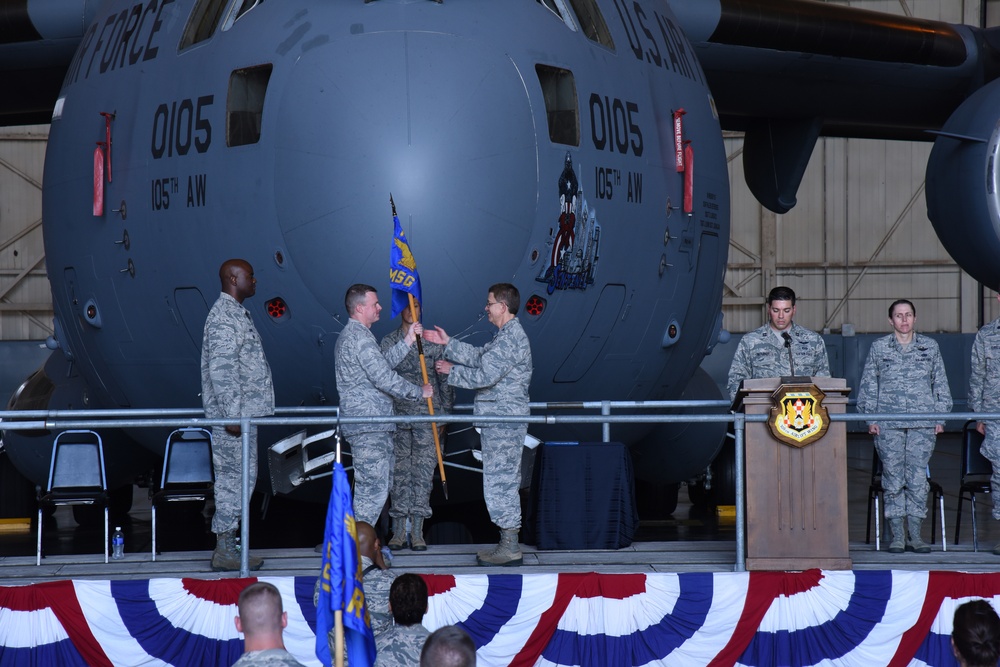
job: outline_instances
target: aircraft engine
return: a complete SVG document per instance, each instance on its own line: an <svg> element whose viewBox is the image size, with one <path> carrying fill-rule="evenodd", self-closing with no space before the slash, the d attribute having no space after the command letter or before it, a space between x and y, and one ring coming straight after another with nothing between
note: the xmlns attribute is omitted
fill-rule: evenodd
<svg viewBox="0 0 1000 667"><path fill-rule="evenodd" d="M995 260L1000 254L1000 180L997 171L1000 142L1000 118L997 111L1000 106L1000 79L985 86L963 102L948 120L935 141L928 163L926 175L926 198L929 217L941 242L958 264L974 278L993 289L1000 287L1000 264Z"/></svg>

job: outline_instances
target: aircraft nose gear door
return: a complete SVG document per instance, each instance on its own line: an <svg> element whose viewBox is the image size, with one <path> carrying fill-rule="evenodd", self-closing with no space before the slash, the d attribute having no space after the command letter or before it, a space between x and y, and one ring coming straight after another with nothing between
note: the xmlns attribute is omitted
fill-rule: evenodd
<svg viewBox="0 0 1000 667"><path fill-rule="evenodd" d="M618 319L625 297L625 286L618 284L608 284L604 288L592 314L583 332L553 378L553 382L577 382L593 364L606 343Z"/></svg>

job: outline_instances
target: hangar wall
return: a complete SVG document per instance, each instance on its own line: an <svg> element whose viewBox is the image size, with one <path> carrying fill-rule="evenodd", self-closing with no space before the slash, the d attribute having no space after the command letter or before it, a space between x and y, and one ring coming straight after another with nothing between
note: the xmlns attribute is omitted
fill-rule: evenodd
<svg viewBox="0 0 1000 667"><path fill-rule="evenodd" d="M743 136L734 132L726 137L732 195L732 232L724 297L725 328L735 332L751 331L764 321L763 301L768 291L776 285L790 285L799 297L796 322L818 331L872 333L888 331L887 307L896 298L909 298L917 308L919 330L929 332L974 333L983 319L988 322L1000 313L993 291L980 292L979 284L958 268L941 245L927 217L924 190L926 161L933 144L851 139L820 139L799 189L797 206L787 214L777 215L758 205L745 184L741 153ZM981 25L981 3L977 0L858 0L836 3L871 10L956 23ZM992 0L986 5L988 25L1000 24L1000 3Z"/></svg>
<svg viewBox="0 0 1000 667"><path fill-rule="evenodd" d="M42 236L42 202L41 189L45 148L48 135L48 126L0 127L0 340L43 340L53 332L53 318L50 289L45 272L45 260Z"/></svg>

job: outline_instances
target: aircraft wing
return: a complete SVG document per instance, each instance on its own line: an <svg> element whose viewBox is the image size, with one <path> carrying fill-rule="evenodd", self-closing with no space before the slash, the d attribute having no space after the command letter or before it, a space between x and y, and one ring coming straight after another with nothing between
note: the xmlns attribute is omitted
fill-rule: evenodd
<svg viewBox="0 0 1000 667"><path fill-rule="evenodd" d="M100 3L93 0L0 0L0 91L0 126L48 123L66 71L87 27L93 19Z"/></svg>
<svg viewBox="0 0 1000 667"><path fill-rule="evenodd" d="M926 131L940 129L955 109L974 91L1000 74L997 52L989 43L994 32L968 26L897 16L810 0L671 0L671 6L691 42L706 73L725 129L749 131L764 120L820 119L822 135L932 141Z"/></svg>
<svg viewBox="0 0 1000 667"><path fill-rule="evenodd" d="M1000 30L896 16L811 0L671 0L671 5L706 74L724 129L745 131L743 157L748 187L761 204L779 214L795 206L797 190L818 136L828 136L935 141L927 167L926 192L928 215L943 245L964 270L990 288L1000 289L1000 269L994 259L1000 254L1000 180L994 166L1000 158L1000 82Z"/></svg>

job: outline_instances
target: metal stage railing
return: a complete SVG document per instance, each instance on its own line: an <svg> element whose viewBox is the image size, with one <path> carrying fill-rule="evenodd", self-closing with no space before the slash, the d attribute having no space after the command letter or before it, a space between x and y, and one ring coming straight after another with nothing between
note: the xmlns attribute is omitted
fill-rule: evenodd
<svg viewBox="0 0 1000 667"><path fill-rule="evenodd" d="M5 431L117 428L203 427L240 425L243 441L242 517L249 515L249 440L251 427L268 426L330 427L340 424L393 423L521 423L550 425L567 424L601 424L603 441L610 441L612 424L687 423L732 423L735 442L736 514L736 546L735 571L745 571L744 435L747 423L767 422L767 414L748 415L730 412L730 401L597 401L530 403L532 411L595 410L600 414L544 414L493 416L462 414L440 414L432 416L409 416L339 417L337 406L277 408L275 416L234 419L205 419L202 410L196 408L32 411L0 411L0 428ZM947 413L915 413L829 414L830 420L835 422L874 421L906 421L1000 420L1000 413L951 412ZM648 410L674 410L679 409L728 410L724 413L682 414L648 414ZM249 548L241 549L241 577L249 576L248 560ZM249 521L242 520L241 543L249 546ZM455 412L470 412L472 404L454 406ZM639 414L615 414L614 410L634 411Z"/></svg>

